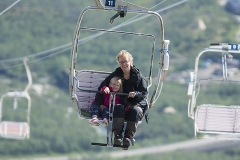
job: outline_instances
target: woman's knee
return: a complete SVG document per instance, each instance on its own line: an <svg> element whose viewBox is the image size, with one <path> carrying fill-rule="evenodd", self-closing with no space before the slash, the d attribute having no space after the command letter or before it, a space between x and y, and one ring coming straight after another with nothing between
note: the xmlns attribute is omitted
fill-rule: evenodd
<svg viewBox="0 0 240 160"><path fill-rule="evenodd" d="M143 111L141 107L137 106L133 107L131 111L136 114L143 113Z"/></svg>
<svg viewBox="0 0 240 160"><path fill-rule="evenodd" d="M143 111L141 107L137 106L134 107L129 110L129 112L127 118L126 118L128 121L137 122L141 120L143 116Z"/></svg>

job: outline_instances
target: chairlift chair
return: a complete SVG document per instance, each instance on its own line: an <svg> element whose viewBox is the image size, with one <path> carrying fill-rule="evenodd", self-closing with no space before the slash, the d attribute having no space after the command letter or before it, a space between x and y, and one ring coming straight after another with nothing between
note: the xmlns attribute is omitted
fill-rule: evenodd
<svg viewBox="0 0 240 160"><path fill-rule="evenodd" d="M8 93L2 95L0 101L0 137L7 139L11 139L22 140L28 139L30 136L30 118L31 102L31 98L28 93L28 91L32 84L32 80L31 73L26 61L28 60L24 59L24 64L26 71L28 79L28 84L24 90L25 91L20 91L6 92ZM4 106L3 103L4 99L8 97L10 97L14 98L13 107L13 109L17 109L19 107L18 104L18 99L26 99L27 101L26 120L27 121L20 121L22 122L16 121L11 121L3 120L2 118L4 114L4 109L2 108L8 108L8 109L12 106Z"/></svg>
<svg viewBox="0 0 240 160"><path fill-rule="evenodd" d="M234 57L230 54L240 54L240 44L233 44L221 43L219 44L211 44L210 47L206 48L200 52L196 58L195 63L195 70L190 73L190 80L188 88L189 103L188 104L188 116L194 120L194 129L195 137L200 139L202 138L221 139L225 139L240 140L240 105L234 104L230 105L222 104L197 104L197 99L202 88L203 84L211 83L223 85L231 85L232 83L236 84L240 84L238 80L230 80L228 76L227 57L230 58ZM200 57L205 53L214 53L221 53L222 65L222 78L200 79L198 71Z"/></svg>
<svg viewBox="0 0 240 160"><path fill-rule="evenodd" d="M101 11L118 12L110 19L110 23L112 23L114 19L120 15L120 17L125 17L127 12L129 13L142 14L155 15L158 19L160 23L159 27L161 35L160 40L160 48L159 53L160 59L158 73L157 78L154 90L151 99L148 103L150 107L156 102L160 95L164 79L165 73L168 70L169 60L168 50L169 40L164 40L164 31L163 22L161 16L156 12L150 11L146 8L133 4L119 0L94 0L94 6L89 6L83 9L80 15L77 23L72 45L70 60L70 72L69 76L70 98L73 104L76 108L80 117L84 119L91 119L90 108L93 101L94 101L95 95L101 82L109 75L109 72L93 70L80 69L76 69L77 57L80 53L79 46L79 38L81 30L97 31L101 33L128 34L127 35L150 37L153 41L150 69L149 76L145 79L147 79L148 89L152 86L152 74L153 60L155 49L155 38L153 35L149 34L121 31L94 28L82 27L82 20L85 13L90 10L97 10ZM121 146L115 146L113 143L113 134L111 130L112 125L111 116L111 107L109 107L110 111L110 115L109 124L107 128L107 144L96 143L92 143L92 145L95 145L111 147L123 147ZM116 93L110 93L114 95ZM110 105L114 107L114 104Z"/></svg>

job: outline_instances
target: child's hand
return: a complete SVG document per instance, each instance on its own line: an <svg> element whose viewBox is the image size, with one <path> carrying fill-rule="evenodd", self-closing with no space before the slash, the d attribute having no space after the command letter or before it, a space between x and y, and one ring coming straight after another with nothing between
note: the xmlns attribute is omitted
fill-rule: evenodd
<svg viewBox="0 0 240 160"><path fill-rule="evenodd" d="M109 87L106 87L103 92L106 94L109 94L110 92L110 91Z"/></svg>

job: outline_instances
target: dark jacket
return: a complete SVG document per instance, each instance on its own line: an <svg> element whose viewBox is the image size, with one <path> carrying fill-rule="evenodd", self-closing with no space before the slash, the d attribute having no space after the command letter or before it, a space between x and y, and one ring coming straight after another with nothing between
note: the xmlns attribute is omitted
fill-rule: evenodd
<svg viewBox="0 0 240 160"><path fill-rule="evenodd" d="M108 86L111 79L112 78L115 76L121 77L123 85L122 84L123 89L123 93L135 92L136 94L137 95L133 98L128 98L125 96L127 99L127 104L131 104L133 106L139 104L144 110L144 112L147 108L147 106L146 97L148 93L147 88L146 79L140 73L139 69L138 69L134 66L132 66L130 72L130 78L127 80L124 79L123 72L121 68L119 67L106 78L100 85L98 89L99 90L104 86ZM95 98L96 103L99 105L103 104L103 99L101 95L99 94L97 94ZM126 105L125 102L121 102L125 105Z"/></svg>

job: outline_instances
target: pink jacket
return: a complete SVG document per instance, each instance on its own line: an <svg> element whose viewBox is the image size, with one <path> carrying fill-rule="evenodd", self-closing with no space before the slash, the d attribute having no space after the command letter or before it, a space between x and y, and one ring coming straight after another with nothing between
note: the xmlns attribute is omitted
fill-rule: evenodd
<svg viewBox="0 0 240 160"><path fill-rule="evenodd" d="M104 85L101 89L101 90L103 93L103 97L104 101L103 100L103 105L108 108L109 107L109 103L110 95L112 94L107 94L102 91L105 91L103 90L107 87L105 86ZM116 95L115 100L115 104L119 104L120 102L120 96L118 95ZM113 91L111 87L109 87L111 93Z"/></svg>

